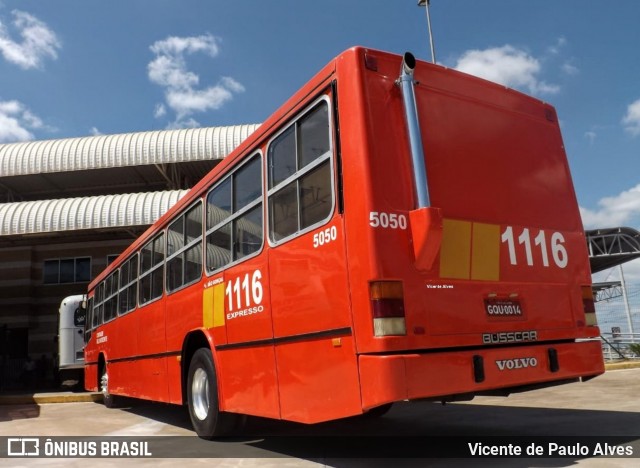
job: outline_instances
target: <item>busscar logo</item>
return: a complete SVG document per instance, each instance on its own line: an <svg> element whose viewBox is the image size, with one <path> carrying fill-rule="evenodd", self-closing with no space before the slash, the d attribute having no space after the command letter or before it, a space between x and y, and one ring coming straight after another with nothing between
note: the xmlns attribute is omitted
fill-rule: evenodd
<svg viewBox="0 0 640 468"><path fill-rule="evenodd" d="M538 363L537 359L534 357L526 357L524 358L516 358L512 359L496 360L496 365L500 371L509 370L522 369L532 367L536 367Z"/></svg>
<svg viewBox="0 0 640 468"><path fill-rule="evenodd" d="M7 455L11 457L37 457L40 453L39 442L40 442L38 438L8 438L7 443Z"/></svg>
<svg viewBox="0 0 640 468"><path fill-rule="evenodd" d="M490 333L484 333L482 336L482 340L483 344L494 344L509 343L522 342L537 341L537 331L533 330L529 330L527 331L504 332Z"/></svg>

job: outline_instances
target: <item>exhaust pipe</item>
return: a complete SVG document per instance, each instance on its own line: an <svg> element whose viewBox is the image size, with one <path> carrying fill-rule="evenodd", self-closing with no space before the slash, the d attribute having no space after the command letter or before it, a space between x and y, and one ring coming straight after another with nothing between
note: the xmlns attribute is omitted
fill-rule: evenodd
<svg viewBox="0 0 640 468"><path fill-rule="evenodd" d="M416 59L411 53L406 52L403 57L400 75L396 83L400 86L403 98L403 104L410 148L412 162L417 208L424 208L430 206L423 146L422 142L415 95L413 74L416 64Z"/></svg>
<svg viewBox="0 0 640 468"><path fill-rule="evenodd" d="M430 271L433 267L441 246L443 231L443 219L441 209L430 206L429 194L424 154L414 88L414 71L416 64L415 56L408 52L403 56L400 75L396 83L400 86L403 99L403 104L411 155L417 208L410 211L409 215L416 268L423 271Z"/></svg>

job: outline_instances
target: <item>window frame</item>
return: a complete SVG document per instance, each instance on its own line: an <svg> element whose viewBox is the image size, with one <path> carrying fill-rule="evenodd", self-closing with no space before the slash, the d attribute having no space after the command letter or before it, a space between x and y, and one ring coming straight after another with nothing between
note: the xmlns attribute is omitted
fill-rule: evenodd
<svg viewBox="0 0 640 468"><path fill-rule="evenodd" d="M118 311L119 289L119 280L120 274L119 269L117 269L107 276L104 280L100 282L99 286L102 286L103 291L102 292L103 295L102 300L97 306L101 306L101 314L98 326L108 323L118 318ZM112 317L105 321L105 314L107 302L111 300L115 298L115 312ZM116 287L116 291L108 294L105 291L107 283L109 281L113 282L114 278L117 274L116 282L118 283ZM111 285L112 290L114 285Z"/></svg>
<svg viewBox="0 0 640 468"><path fill-rule="evenodd" d="M116 317L119 317L127 314L137 309L138 307L138 302L139 286L138 282L139 276L139 254L137 250L132 256L126 259L118 270L119 271L118 300ZM134 284L136 285L135 292L135 302L134 307L123 312L120 312L120 296L123 291L127 291ZM122 269L127 265L130 269L132 264L136 264L136 273L135 278L124 285L122 285Z"/></svg>
<svg viewBox="0 0 640 468"><path fill-rule="evenodd" d="M89 342L94 330L93 324L93 320L94 308L93 310L95 293L94 291L94 296L88 297L86 298L87 304L87 313L85 321L84 333L83 337L85 345Z"/></svg>
<svg viewBox="0 0 640 468"><path fill-rule="evenodd" d="M174 217L167 225L164 231L166 237L165 246L165 256L164 261L166 265L164 273L163 287L164 293L168 296L200 281L203 275L204 266L206 261L203 249L203 242L205 238L204 232L205 228L205 215L203 211L204 205L202 198L199 198L177 216ZM202 261L200 271L200 275L196 278L187 283L183 283L176 289L170 290L168 283L169 280L168 267L170 260L188 251L198 244L200 243L202 257ZM201 213L201 225L200 236L171 254L171 256L168 255L169 247L169 227L181 218L183 218L183 229L186 229L185 221L188 213L198 205L200 205ZM183 266L183 275L184 273L184 264Z"/></svg>
<svg viewBox="0 0 640 468"><path fill-rule="evenodd" d="M91 282L92 260L92 256L83 256L79 257L71 257L51 258L43 260L42 265L42 285L67 285L89 283ZM73 276L73 281L69 282L60 282L61 273L60 269L62 260L73 260L73 265L74 269ZM45 282L45 264L48 262L57 262L57 281L53 282ZM78 270L77 267L78 260L83 260L88 258L89 264L88 268L89 276L88 280L78 280L77 275Z"/></svg>
<svg viewBox="0 0 640 468"><path fill-rule="evenodd" d="M266 215L265 222L267 238L270 247L274 248L279 246L319 228L329 222L334 217L337 199L335 176L335 163L336 141L332 92L325 92L320 96L313 100L284 125L268 142L266 148L266 165L269 166L269 151L275 141L283 134L309 115L318 104L324 101L327 106L327 113L329 128L329 150L324 154L302 168L296 171L273 187L269 188L268 173L266 184L267 188L265 206ZM297 231L279 240L272 239L271 224L271 216L269 208L269 201L271 197L279 192L292 182L302 179L306 175L312 172L329 159L331 198L331 204L328 215L323 219L303 229ZM298 204L298 224L300 224L301 208ZM297 129L295 133L296 149L296 159L298 155L297 140Z"/></svg>
<svg viewBox="0 0 640 468"><path fill-rule="evenodd" d="M265 222L266 218L265 213L265 172L264 165L265 161L262 149L257 149L232 168L207 191L204 198L204 219L203 228L204 232L203 239L204 244L203 257L203 262L205 275L209 277L259 255L263 252L265 245ZM228 263L218 268L210 270L207 261L208 236L225 225L231 223L256 208L260 204L262 204L262 226L261 224L262 241L259 249L250 254ZM207 228L208 224L208 198L211 193L230 178L231 206L231 210L233 211L234 174L250 163L254 157L258 157L260 169L260 196L223 220L210 228ZM232 237L231 248L231 254L233 258L233 238L234 232L232 223L230 231Z"/></svg>
<svg viewBox="0 0 640 468"><path fill-rule="evenodd" d="M163 229L141 246L138 251L138 296L137 300L138 308L145 306L162 299L166 292L164 287L165 283L166 270L165 266L166 260L167 242L166 229ZM162 294L145 302L140 301L140 291L141 289L140 284L143 277L151 276L154 271L162 266ZM152 244L159 238L164 236L162 244L164 249L163 260L156 265L153 265L153 253L151 259L151 267L142 274L142 252L147 245ZM150 290L153 292L153 282ZM152 247L152 253L153 251L153 245Z"/></svg>

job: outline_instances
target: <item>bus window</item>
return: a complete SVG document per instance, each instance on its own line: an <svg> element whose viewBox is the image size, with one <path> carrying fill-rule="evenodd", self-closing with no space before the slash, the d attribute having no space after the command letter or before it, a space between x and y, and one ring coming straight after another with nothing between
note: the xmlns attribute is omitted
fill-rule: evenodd
<svg viewBox="0 0 640 468"><path fill-rule="evenodd" d="M92 318L92 323L94 329L102 323L103 300L104 286L104 282L101 282L96 288L95 296L94 301L94 310Z"/></svg>
<svg viewBox="0 0 640 468"><path fill-rule="evenodd" d="M200 278L202 269L202 210L201 203L198 203L169 226L167 233L167 253L168 257L167 266L167 291L172 292Z"/></svg>
<svg viewBox="0 0 640 468"><path fill-rule="evenodd" d="M119 273L117 270L105 280L104 312L104 323L112 319L117 315L118 293L118 283Z"/></svg>
<svg viewBox="0 0 640 468"><path fill-rule="evenodd" d="M216 186L209 194L207 198L207 271L211 272L258 252L261 248L263 243L262 216L262 180L260 155L256 154L224 181Z"/></svg>
<svg viewBox="0 0 640 468"><path fill-rule="evenodd" d="M86 344L90 340L93 320L94 311L93 306L93 298L89 298L87 302L86 317L84 327L84 340Z"/></svg>
<svg viewBox="0 0 640 468"><path fill-rule="evenodd" d="M118 314L121 315L135 309L136 305L137 289L137 280L138 272L137 253L130 259L124 263L120 271L120 282L119 297Z"/></svg>
<svg viewBox="0 0 640 468"><path fill-rule="evenodd" d="M163 290L164 241L164 234L161 234L145 245L142 250L140 269L139 296L139 301L140 305L145 304L162 296Z"/></svg>
<svg viewBox="0 0 640 468"><path fill-rule="evenodd" d="M279 135L270 145L268 154L269 176L269 204L270 238L275 242L285 239L318 224L327 219L333 208L332 181L330 165L331 145L328 105L326 101L321 101L310 112Z"/></svg>

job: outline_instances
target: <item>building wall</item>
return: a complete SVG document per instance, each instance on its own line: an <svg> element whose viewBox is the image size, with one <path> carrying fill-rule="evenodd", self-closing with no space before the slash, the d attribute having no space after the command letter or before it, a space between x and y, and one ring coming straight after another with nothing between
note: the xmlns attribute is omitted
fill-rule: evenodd
<svg viewBox="0 0 640 468"><path fill-rule="evenodd" d="M8 379L16 380L16 369L8 369L17 366L26 358L25 352L36 361L45 356L49 366L48 375L52 375L53 359L57 352L57 345L54 339L57 334L57 319L58 309L63 298L70 295L86 293L88 282L61 284L43 284L43 267L45 260L85 257L91 257L91 280L107 266L107 256L120 254L133 240L130 234L116 233L108 240L83 241L71 236L55 243L9 247L0 247L0 341L6 341L0 348L0 360L4 360L5 368L5 387L10 387L17 382L7 382Z"/></svg>

